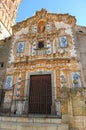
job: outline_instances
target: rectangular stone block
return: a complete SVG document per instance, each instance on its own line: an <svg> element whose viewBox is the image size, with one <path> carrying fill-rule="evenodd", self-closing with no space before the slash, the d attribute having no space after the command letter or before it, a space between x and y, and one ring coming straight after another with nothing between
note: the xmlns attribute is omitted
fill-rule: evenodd
<svg viewBox="0 0 86 130"><path fill-rule="evenodd" d="M58 126L58 130L69 130L69 126L65 124L66 125L60 125Z"/></svg>
<svg viewBox="0 0 86 130"><path fill-rule="evenodd" d="M52 121L49 123L57 123L57 124L61 123L61 119L49 119Z"/></svg>
<svg viewBox="0 0 86 130"><path fill-rule="evenodd" d="M17 126L17 129L15 130L33 130L33 127L31 126Z"/></svg>
<svg viewBox="0 0 86 130"><path fill-rule="evenodd" d="M12 130L16 130L16 125L14 124L13 126L13 124L1 123L1 128L3 129Z"/></svg>
<svg viewBox="0 0 86 130"><path fill-rule="evenodd" d="M44 130L57 130L57 126L47 126L47 129Z"/></svg>
<svg viewBox="0 0 86 130"><path fill-rule="evenodd" d="M22 118L18 117L20 118L17 117L16 121L17 119L17 122L33 122L32 118L27 119L29 118Z"/></svg>

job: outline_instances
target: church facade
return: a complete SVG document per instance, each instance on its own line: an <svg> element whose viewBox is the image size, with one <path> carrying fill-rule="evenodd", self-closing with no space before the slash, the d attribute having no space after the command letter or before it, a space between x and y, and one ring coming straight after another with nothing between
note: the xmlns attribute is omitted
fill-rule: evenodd
<svg viewBox="0 0 86 130"><path fill-rule="evenodd" d="M83 28L76 25L76 18L68 14L57 14L49 13L44 9L40 10L42 11L37 11L34 16L13 26L12 31L13 29L13 34L10 39L10 43L11 45L9 51L9 58L8 63L6 67L6 81L4 84L5 94L3 104L4 109L9 107L11 103L11 113L19 114L20 116L24 114L29 115L33 114L42 115L53 115L58 118L62 118L63 122L68 124L71 129L83 130L86 129L86 91L85 84L86 86L85 79L85 63L81 64L83 59L80 57L86 51L80 48L82 40L80 41L81 37L84 37L84 43L86 44L85 39L86 41L86 35L83 34ZM86 28L84 28L84 29L86 33ZM20 105L21 107L23 109L20 109Z"/></svg>

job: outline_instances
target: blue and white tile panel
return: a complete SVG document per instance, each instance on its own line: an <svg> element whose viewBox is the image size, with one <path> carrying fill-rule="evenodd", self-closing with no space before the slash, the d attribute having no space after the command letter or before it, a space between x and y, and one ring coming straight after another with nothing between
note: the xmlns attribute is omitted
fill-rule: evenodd
<svg viewBox="0 0 86 130"><path fill-rule="evenodd" d="M20 96L21 84L21 79L22 81L21 75L21 73L18 78L17 90L16 97L19 98Z"/></svg>
<svg viewBox="0 0 86 130"><path fill-rule="evenodd" d="M13 76L7 76L6 81L5 87L6 89L10 89L12 86Z"/></svg>
<svg viewBox="0 0 86 130"><path fill-rule="evenodd" d="M47 46L48 50L47 48L47 54L51 54L51 44L49 40L47 42Z"/></svg>
<svg viewBox="0 0 86 130"><path fill-rule="evenodd" d="M75 80L79 81L78 82L78 84L77 84L79 88L83 86L81 84L80 73L78 72L73 72L72 75L72 87L74 87L75 86L74 81Z"/></svg>
<svg viewBox="0 0 86 130"><path fill-rule="evenodd" d="M36 55L36 49L35 51L36 47L36 42L34 42L32 46L32 56Z"/></svg>

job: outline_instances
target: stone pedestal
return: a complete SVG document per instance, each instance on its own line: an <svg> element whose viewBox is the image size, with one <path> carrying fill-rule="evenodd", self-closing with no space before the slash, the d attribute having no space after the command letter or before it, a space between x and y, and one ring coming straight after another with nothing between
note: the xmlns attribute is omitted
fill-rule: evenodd
<svg viewBox="0 0 86 130"><path fill-rule="evenodd" d="M16 114L18 115L22 115L23 113L23 102L22 101L18 101Z"/></svg>

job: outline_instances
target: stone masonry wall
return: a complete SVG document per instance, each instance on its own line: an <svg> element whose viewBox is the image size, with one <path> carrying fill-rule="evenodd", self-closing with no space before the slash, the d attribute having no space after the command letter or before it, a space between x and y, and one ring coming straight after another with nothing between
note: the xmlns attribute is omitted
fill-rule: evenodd
<svg viewBox="0 0 86 130"><path fill-rule="evenodd" d="M82 65L82 70L84 78L85 83L86 85L86 27L83 28L79 27L78 28L76 34L77 32L77 40L76 38L77 41L76 48L78 55L80 61ZM85 87L85 86L84 85L84 87Z"/></svg>
<svg viewBox="0 0 86 130"><path fill-rule="evenodd" d="M11 41L11 38L7 38L7 39L0 41L0 80L1 82L5 82L6 68L8 63L10 50L11 44L10 45ZM3 62L3 66L1 65Z"/></svg>

